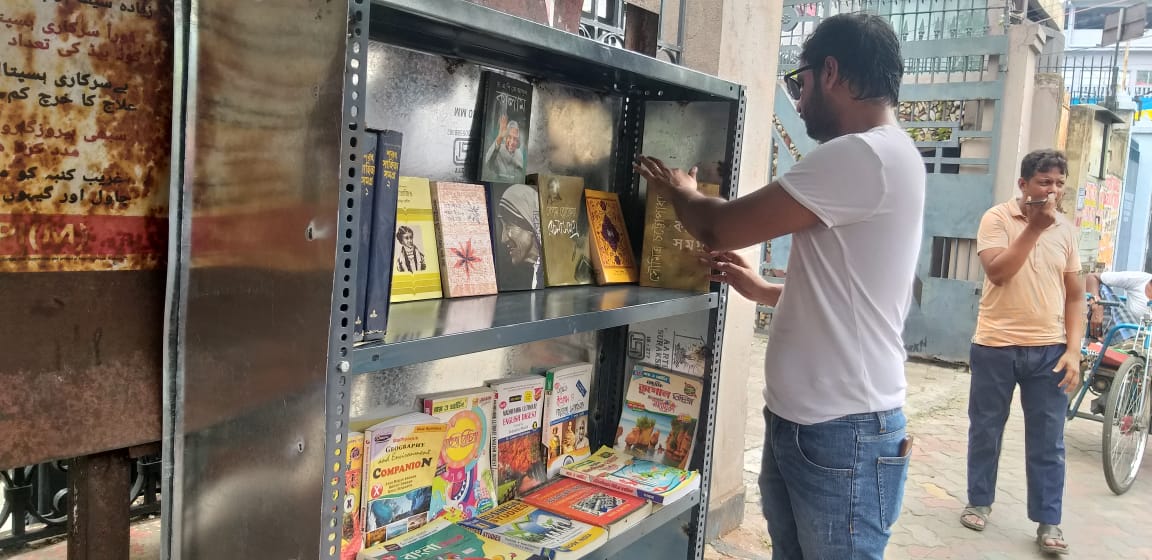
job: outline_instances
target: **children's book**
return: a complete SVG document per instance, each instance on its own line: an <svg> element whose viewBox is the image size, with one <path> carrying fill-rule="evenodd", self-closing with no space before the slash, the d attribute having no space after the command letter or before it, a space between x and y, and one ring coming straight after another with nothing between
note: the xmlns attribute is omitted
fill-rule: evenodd
<svg viewBox="0 0 1152 560"><path fill-rule="evenodd" d="M446 430L433 486L431 507L437 517L442 517L454 522L469 518L494 508L496 504L495 484L491 467L491 440L494 394L490 388L479 388L423 396L418 400L423 411L446 423Z"/></svg>
<svg viewBox="0 0 1152 560"><path fill-rule="evenodd" d="M638 459L605 446L583 461L562 467L562 475L623 493L632 494L651 501L656 504L668 505L699 489L700 478L697 472L678 469L661 465L655 462Z"/></svg>

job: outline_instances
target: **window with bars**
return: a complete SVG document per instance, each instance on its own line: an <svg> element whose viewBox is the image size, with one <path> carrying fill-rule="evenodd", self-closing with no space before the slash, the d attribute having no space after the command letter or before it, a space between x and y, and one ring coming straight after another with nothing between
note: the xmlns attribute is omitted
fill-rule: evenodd
<svg viewBox="0 0 1152 560"><path fill-rule="evenodd" d="M975 239L943 237L933 237L930 273L931 277L937 278L979 282L983 280L984 274L977 253Z"/></svg>

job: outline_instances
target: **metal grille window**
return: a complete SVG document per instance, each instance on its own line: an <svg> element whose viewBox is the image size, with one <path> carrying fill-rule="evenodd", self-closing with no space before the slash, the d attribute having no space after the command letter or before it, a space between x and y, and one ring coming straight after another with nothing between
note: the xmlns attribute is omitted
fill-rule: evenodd
<svg viewBox="0 0 1152 560"><path fill-rule="evenodd" d="M583 0L580 31L581 36L603 43L622 48L624 44L624 31L626 24L625 0ZM686 0L659 0L659 36L658 45L659 57L675 64L681 64L684 42L685 10Z"/></svg>
<svg viewBox="0 0 1152 560"><path fill-rule="evenodd" d="M934 237L933 241L930 272L931 277L975 282L982 281L984 274L976 251L976 240L964 238Z"/></svg>

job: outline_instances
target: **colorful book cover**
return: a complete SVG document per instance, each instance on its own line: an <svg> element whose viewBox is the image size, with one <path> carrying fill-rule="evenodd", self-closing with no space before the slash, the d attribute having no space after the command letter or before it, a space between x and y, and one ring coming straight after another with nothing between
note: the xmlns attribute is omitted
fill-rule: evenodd
<svg viewBox="0 0 1152 560"><path fill-rule="evenodd" d="M545 402L545 379L537 374L516 378L491 381L487 384L496 392L493 466L496 472L498 502L501 503L523 495L544 483L548 477L542 438L543 407Z"/></svg>
<svg viewBox="0 0 1152 560"><path fill-rule="evenodd" d="M629 283L638 281L638 271L628 232L625 225L622 208L617 194L585 188L585 198L591 243L592 264L599 284Z"/></svg>
<svg viewBox="0 0 1152 560"><path fill-rule="evenodd" d="M492 227L492 240L498 289L502 292L539 289L545 287L539 196L536 185L488 183L488 194L489 216Z"/></svg>
<svg viewBox="0 0 1152 560"><path fill-rule="evenodd" d="M616 433L615 449L638 458L685 470L691 458L700 412L700 400L703 395L703 384L700 379L682 374L662 370L641 364L634 367L629 380L623 409Z"/></svg>
<svg viewBox="0 0 1152 560"><path fill-rule="evenodd" d="M469 530L444 520L436 520L418 530L394 540L365 550L359 556L360 560L527 560L532 556L529 552L481 536Z"/></svg>
<svg viewBox="0 0 1152 560"><path fill-rule="evenodd" d="M493 390L482 388L427 395L419 399L423 411L446 423L444 442L440 452L432 496L432 510L436 512L435 517L441 517L454 522L470 518L493 508L496 504L495 482L491 470L491 457L490 444L494 397Z"/></svg>
<svg viewBox="0 0 1152 560"><path fill-rule="evenodd" d="M699 488L700 478L697 472L683 470L658 464L654 462L635 458L625 453L619 452L604 445L599 450L583 461L564 466L561 471L562 475L619 492L638 496L657 504L669 504Z"/></svg>
<svg viewBox="0 0 1152 560"><path fill-rule="evenodd" d="M361 269L366 262L368 268L364 341L383 340L387 329L392 280L394 268L393 257L396 246L396 225L400 172L400 156L403 137L399 131L386 130L378 133L373 207L372 214L370 253L367 261L361 258Z"/></svg>
<svg viewBox="0 0 1152 560"><path fill-rule="evenodd" d="M439 512L432 509L432 493L438 462L447 426L433 416L420 413L409 413L377 424L365 430L365 457L362 493L365 548L389 540L422 526Z"/></svg>
<svg viewBox="0 0 1152 560"><path fill-rule="evenodd" d="M443 284L443 295L448 298L496 294L497 286L484 186L461 183L438 182L433 185L432 194L435 217L436 232L440 242L441 273Z"/></svg>
<svg viewBox="0 0 1152 560"><path fill-rule="evenodd" d="M538 186L541 214L541 231L546 282L548 286L586 285L593 283L592 261L590 256L587 213L584 202L584 180L580 177L538 174L528 176L528 182Z"/></svg>
<svg viewBox="0 0 1152 560"><path fill-rule="evenodd" d="M694 313L638 323L629 325L628 344L629 367L639 363L649 364L664 369L699 377L704 377L710 352L707 342L708 328L708 311Z"/></svg>
<svg viewBox="0 0 1152 560"><path fill-rule="evenodd" d="M531 84L492 72L484 72L485 92L483 122L481 128L481 155L478 175L483 182L510 183L523 183L526 175L527 151L532 101L532 88Z"/></svg>
<svg viewBox="0 0 1152 560"><path fill-rule="evenodd" d="M360 512L361 494L364 458L364 434L360 432L349 432L347 436L345 456L345 493L342 516L341 553L341 560L354 560L363 543L363 536Z"/></svg>
<svg viewBox="0 0 1152 560"><path fill-rule="evenodd" d="M356 281L356 302L353 335L354 342L364 341L367 310L368 277L373 227L373 214L376 172L377 168L377 146L378 134L370 129L362 138L364 149L362 153L360 195L359 207L360 213L358 245L358 261Z"/></svg>
<svg viewBox="0 0 1152 560"><path fill-rule="evenodd" d="M547 451L547 477L552 478L557 475L562 465L581 460L587 457L592 450L588 436L588 418L593 367L591 363L580 363L549 369L545 375L544 431L542 439Z"/></svg>
<svg viewBox="0 0 1152 560"><path fill-rule="evenodd" d="M604 529L570 519L535 507L518 500L513 500L471 520L460 522L461 526L488 538L529 551L536 552L547 558L574 558L593 551L607 541L607 534Z"/></svg>
<svg viewBox="0 0 1152 560"><path fill-rule="evenodd" d="M391 285L391 302L400 302L442 298L442 291L440 273L440 263L432 203L430 182L425 178L400 176L398 192L394 257L395 266Z"/></svg>
<svg viewBox="0 0 1152 560"><path fill-rule="evenodd" d="M621 529L620 525L630 525L647 516L651 511L651 503L637 496L617 492L570 478L560 478L522 498L523 502L580 522L609 529L610 537L614 529Z"/></svg>
<svg viewBox="0 0 1152 560"><path fill-rule="evenodd" d="M704 246L684 229L669 199L649 188L647 197L643 244L641 260L640 285L645 286L706 292L710 287L709 267L700 261L700 255L704 250ZM720 188L718 184L698 183L698 192L710 197L719 197Z"/></svg>

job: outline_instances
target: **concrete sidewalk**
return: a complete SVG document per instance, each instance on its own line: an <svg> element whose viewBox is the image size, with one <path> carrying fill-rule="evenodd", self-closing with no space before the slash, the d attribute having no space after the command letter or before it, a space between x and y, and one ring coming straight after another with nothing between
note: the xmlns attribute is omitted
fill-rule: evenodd
<svg viewBox="0 0 1152 560"><path fill-rule="evenodd" d="M966 468L968 371L909 362L907 369L909 392L907 408L909 431L915 435L915 449L908 480L902 515L897 522L886 558L897 560L914 559L1007 559L1042 558L1034 544L1035 524L1027 520L1023 425L1018 401L1014 406L1005 435L999 475L997 501L987 530L978 534L959 525L958 516L966 501ZM1132 489L1123 496L1114 496L1105 484L1101 461L1101 423L1077 418L1066 427L1067 481L1062 528L1071 547L1070 558L1152 559L1152 535L1146 524L1152 516L1152 459L1146 456L1141 475ZM763 378L756 363L749 384L748 426L746 431L745 480L749 491L744 526L711 546L706 558L770 559L770 545L757 502L759 498L756 481L762 449L763 423L761 415ZM764 339L755 339L752 356L763 356Z"/></svg>

